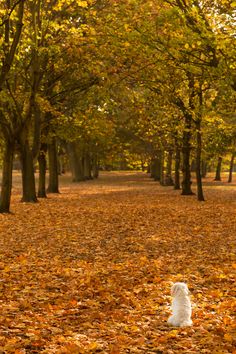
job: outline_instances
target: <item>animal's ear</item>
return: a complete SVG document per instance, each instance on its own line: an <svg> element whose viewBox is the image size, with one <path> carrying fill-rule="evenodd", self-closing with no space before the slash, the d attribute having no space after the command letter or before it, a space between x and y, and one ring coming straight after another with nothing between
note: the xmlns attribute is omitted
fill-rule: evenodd
<svg viewBox="0 0 236 354"><path fill-rule="evenodd" d="M176 296L179 290L178 284L174 284L171 289L171 294L172 296Z"/></svg>
<svg viewBox="0 0 236 354"><path fill-rule="evenodd" d="M190 293L188 288L186 284L182 289L182 290L185 295L189 295L189 293Z"/></svg>

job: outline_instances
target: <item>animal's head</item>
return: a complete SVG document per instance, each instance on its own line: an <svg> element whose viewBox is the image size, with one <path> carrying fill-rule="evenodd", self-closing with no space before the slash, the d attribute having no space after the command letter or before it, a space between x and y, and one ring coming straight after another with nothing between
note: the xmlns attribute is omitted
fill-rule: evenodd
<svg viewBox="0 0 236 354"><path fill-rule="evenodd" d="M182 282L176 282L178 283L174 283L171 289L171 294L173 297L183 295L189 295L189 290L187 284L186 284Z"/></svg>

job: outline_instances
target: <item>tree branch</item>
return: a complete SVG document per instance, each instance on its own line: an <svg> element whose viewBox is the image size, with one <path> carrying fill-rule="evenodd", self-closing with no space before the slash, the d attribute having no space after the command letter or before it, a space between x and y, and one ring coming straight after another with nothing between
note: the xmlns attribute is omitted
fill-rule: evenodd
<svg viewBox="0 0 236 354"><path fill-rule="evenodd" d="M18 12L17 16L18 20L16 26L16 31L9 51L6 55L3 64L0 75L0 90L1 92L4 83L12 65L16 51L18 44L20 40L21 31L22 31L23 24L24 6L25 0L19 0L17 4L19 4Z"/></svg>

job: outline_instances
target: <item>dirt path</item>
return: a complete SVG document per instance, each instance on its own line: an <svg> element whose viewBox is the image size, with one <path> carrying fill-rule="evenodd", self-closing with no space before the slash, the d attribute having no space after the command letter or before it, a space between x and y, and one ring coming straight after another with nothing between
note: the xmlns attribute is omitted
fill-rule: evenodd
<svg viewBox="0 0 236 354"><path fill-rule="evenodd" d="M61 195L51 195L35 205L19 203L19 179L15 177L12 209L13 214L0 216L0 266L1 270L0 317L0 352L11 353L108 353L112 354L127 353L214 353L235 353L236 337L235 315L236 307L236 287L235 282L236 260L235 248L236 230L236 186L206 181L206 203L198 203L195 197L181 197L178 191L161 187L142 173L106 173L99 180L78 184L70 184L67 177L62 177ZM170 287L172 281L187 281L192 294L194 327L185 329L170 328L165 324L169 315Z"/></svg>

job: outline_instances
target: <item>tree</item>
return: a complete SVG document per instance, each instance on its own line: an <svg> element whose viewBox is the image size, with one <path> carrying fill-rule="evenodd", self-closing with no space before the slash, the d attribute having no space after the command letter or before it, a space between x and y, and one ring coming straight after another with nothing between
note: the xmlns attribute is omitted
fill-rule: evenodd
<svg viewBox="0 0 236 354"><path fill-rule="evenodd" d="M84 0L77 3L61 1L60 4L35 0L27 3L19 1L11 8L8 0L6 14L2 22L2 26L5 30L5 44L6 50L2 51L3 63L0 77L1 81L0 87L3 91L2 96L3 104L1 108L1 124L4 138L6 142L5 153L9 158L8 166L12 160L9 146L13 147L13 142L17 141L17 147L20 153L22 166L23 201L32 202L37 201L35 189L34 172L34 165L40 150L41 129L46 112L55 111L55 105L63 103L62 97L72 92L80 91L82 85L75 78L77 71L73 69L78 65L76 61L80 56L79 51L70 64L65 59L58 75L52 79L50 70L60 65L65 57L65 46L67 42L72 42L72 36L76 40L75 35L79 38L83 38L83 22L78 26L77 20L82 15L87 4ZM3 190L2 200L10 199L11 185ZM26 15L24 31L22 31L22 20L24 10ZM22 32L22 40L16 56L16 49ZM3 185L9 184L11 180L8 175ZM6 171L12 171L9 167L3 170L6 177ZM18 11L13 21L9 19ZM8 196L4 198L4 191L8 192ZM55 57L59 60L55 66ZM13 60L15 56L15 62L13 68ZM44 127L44 132L49 130ZM69 77L67 75L70 67ZM88 82L92 81L87 77ZM12 40L9 35L13 35ZM49 97L51 93L54 97ZM56 69L51 72L59 71Z"/></svg>
<svg viewBox="0 0 236 354"><path fill-rule="evenodd" d="M12 112L9 108L9 104L4 91L6 88L8 75L12 67L13 63L20 40L23 24L24 9L25 1L23 0L16 2L12 7L10 1L6 0L5 5L5 12L0 26L0 33L3 39L2 48L0 51L0 55L2 60L2 64L0 70L0 112L0 123L1 129L5 142L4 157L3 162L2 185L0 203L0 213L9 212L10 208L10 202L12 182L12 168L13 162L15 141L17 132L11 124L11 119L15 120L15 112ZM15 20L11 18L15 15ZM7 113L5 108L7 105Z"/></svg>
<svg viewBox="0 0 236 354"><path fill-rule="evenodd" d="M201 179L202 130L201 126L208 110L207 103L207 97L215 84L215 80L221 77L222 73L226 74L226 81L231 78L232 71L226 72L229 68L225 59L229 59L230 65L233 65L230 58L221 53L218 49L225 44L222 33L223 26L219 26L223 15L219 11L219 3L215 2L213 8L209 2L188 1L165 1L164 8L159 2L145 1L138 1L133 3L117 5L114 9L113 15L108 20L114 19L114 28L110 26L109 35L113 29L113 36L116 40L110 52L118 58L115 73L132 88L134 83L144 91L148 89L167 101L169 105L175 105L183 116L185 123L183 134L183 146L182 150L183 160L183 171L182 194L192 194L190 174L190 159L194 135L196 137L196 150L198 193L198 200L204 200ZM234 53L234 40L232 34L233 13L228 6L227 11L231 20L224 22L227 27L227 39L230 43L231 53ZM141 15L137 16L136 12L137 6ZM117 47L122 54L123 61L118 53ZM119 18L119 27L115 25Z"/></svg>

